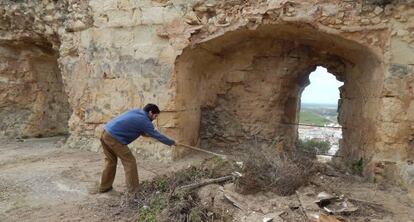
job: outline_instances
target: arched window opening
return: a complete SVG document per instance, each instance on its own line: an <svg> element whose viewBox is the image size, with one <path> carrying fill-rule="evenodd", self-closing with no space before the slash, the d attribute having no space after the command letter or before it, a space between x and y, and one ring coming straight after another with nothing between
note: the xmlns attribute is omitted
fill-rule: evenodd
<svg viewBox="0 0 414 222"><path fill-rule="evenodd" d="M343 82L338 81L335 76L328 72L326 68L318 66L316 70L309 75L310 84L303 90L301 97L301 107L299 117L298 137L300 146L306 151L319 153L318 159L322 161L328 161L335 155L339 148L339 143L342 138L342 130L341 126L338 122L338 102L340 98L339 88L343 85Z"/></svg>

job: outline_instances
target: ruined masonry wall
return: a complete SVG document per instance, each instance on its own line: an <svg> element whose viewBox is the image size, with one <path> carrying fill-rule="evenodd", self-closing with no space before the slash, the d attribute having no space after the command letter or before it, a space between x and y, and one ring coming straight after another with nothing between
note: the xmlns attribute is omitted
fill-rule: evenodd
<svg viewBox="0 0 414 222"><path fill-rule="evenodd" d="M242 74L235 72L229 77L223 75L228 71L238 70L230 65L238 65L231 59L238 56L237 51L251 38L266 39L276 46L288 40L287 45L305 47L298 51L300 55L309 50L319 53L319 61L332 66L333 71L349 85L345 86L341 100L340 121L355 130L344 132L345 139L340 152L348 157L349 164L361 157L366 161L365 173L373 177L389 179L396 178L413 186L414 132L414 9L412 0L396 0L389 4L371 0L349 1L320 1L316 0L296 1L271 0L263 1L206 1L94 0L84 1L66 0L57 2L44 0L16 3L4 0L0 6L1 41L22 42L34 45L47 45L57 56L64 87L72 113L68 123L70 136L66 146L95 150L99 150L99 136L105 123L113 117L132 107L139 107L149 102L156 102L164 111L156 123L160 131L179 141L195 144L199 141L200 133L206 135L200 127L205 111L214 109L224 99L235 105L247 105L249 98L241 85L254 85L256 79L245 78L245 83L239 84ZM260 70L261 65L252 65L247 73L262 73L266 84L256 84L253 89L262 89L257 95L276 99L288 97L290 101L274 106L271 122L286 118L290 121L295 121L298 101L297 95L307 78L307 74L318 61L306 60L309 66L303 68L303 73L293 73L281 82L279 78L270 78L267 74L281 74ZM185 150L173 149L149 140L140 140L130 145L135 151L165 160L185 154ZM263 127L288 142L296 132L281 128L274 129L270 124ZM282 71L286 64L295 67L287 59L289 54L277 54L274 58L281 64L271 66ZM287 91L280 91L284 87L272 87L285 82ZM11 80L7 79L2 87L9 88ZM253 116L245 121L262 120ZM206 63L195 67L198 59ZM198 73L190 72L200 68L206 67ZM267 94L265 90L273 88L274 92ZM212 88L209 82L220 83ZM256 55L259 51L253 51L248 55ZM233 97L245 95L236 101ZM197 92L195 96L185 94ZM250 59L247 63L260 60Z"/></svg>

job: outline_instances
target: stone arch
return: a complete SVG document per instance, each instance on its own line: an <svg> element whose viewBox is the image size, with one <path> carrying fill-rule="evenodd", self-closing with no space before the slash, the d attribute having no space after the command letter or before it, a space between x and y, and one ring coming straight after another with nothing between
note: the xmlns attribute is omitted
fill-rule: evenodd
<svg viewBox="0 0 414 222"><path fill-rule="evenodd" d="M277 25L262 25L255 30L239 29L184 49L183 53L178 57L175 63L176 102L182 109L178 114L179 137L186 143L204 145L208 143L212 147L227 149L233 147L241 147L253 138L265 144L274 144L279 149L292 149L297 135L297 127L288 123L297 123L301 92L307 84L309 75L318 65L323 66L339 80L343 81L344 85L341 89L341 99L339 103L339 120L341 125L345 127L339 153L346 156L349 162L361 158L370 158L376 138L375 123L378 113L374 112L380 107L380 96L383 77L383 61L369 48L354 41L348 40L338 35L330 34L305 24L293 23Z"/></svg>
<svg viewBox="0 0 414 222"><path fill-rule="evenodd" d="M2 120L0 124L0 135L8 137L40 137L60 135L68 133L68 121L71 111L65 91L60 70L58 66L58 52L47 42L33 42L29 40L18 40L14 41L0 41L0 116L2 116Z"/></svg>

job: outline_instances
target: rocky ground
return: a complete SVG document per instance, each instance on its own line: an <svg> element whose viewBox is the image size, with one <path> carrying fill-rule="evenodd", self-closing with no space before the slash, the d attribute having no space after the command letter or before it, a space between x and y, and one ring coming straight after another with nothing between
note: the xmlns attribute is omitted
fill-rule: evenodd
<svg viewBox="0 0 414 222"><path fill-rule="evenodd" d="M129 221L137 217L137 212L143 208L126 206L125 198L123 194L125 190L123 170L120 164L114 186L115 190L106 194L95 194L103 163L103 154L73 149L61 149L64 138L54 137L55 138L31 139L19 141L2 140L0 150L0 221ZM236 192L233 183L209 185L196 190L199 197L199 203L213 212L221 212L221 215L232 215L234 221L261 221L265 218L272 218L276 221L307 221L315 215L326 213L314 203L319 193L323 191L350 201L357 207L357 211L344 215L335 215L343 221L414 221L414 203L406 191L398 187L364 182L362 178L350 175L344 172L327 167L315 174L306 186L302 187L294 194L290 196L282 197L270 192L260 192L254 195L241 195ZM153 160L146 160L138 156L138 160L140 179L145 182L163 175L171 176L173 172L186 169L191 165L199 165L207 157L198 153L174 163L164 163ZM229 217L219 217L215 221L228 221Z"/></svg>

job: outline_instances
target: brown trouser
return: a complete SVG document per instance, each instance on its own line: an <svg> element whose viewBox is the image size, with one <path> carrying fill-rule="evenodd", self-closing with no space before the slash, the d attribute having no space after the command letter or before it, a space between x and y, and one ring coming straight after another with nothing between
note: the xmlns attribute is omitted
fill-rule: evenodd
<svg viewBox="0 0 414 222"><path fill-rule="evenodd" d="M136 160L129 148L127 146L120 143L108 133L104 131L100 139L102 144L104 155L105 153L105 166L102 174L100 187L99 190L102 191L106 190L112 187L115 178L117 163L118 156L121 160L124 168L128 192L134 193L134 192L138 191L139 185L138 173L137 169Z"/></svg>

